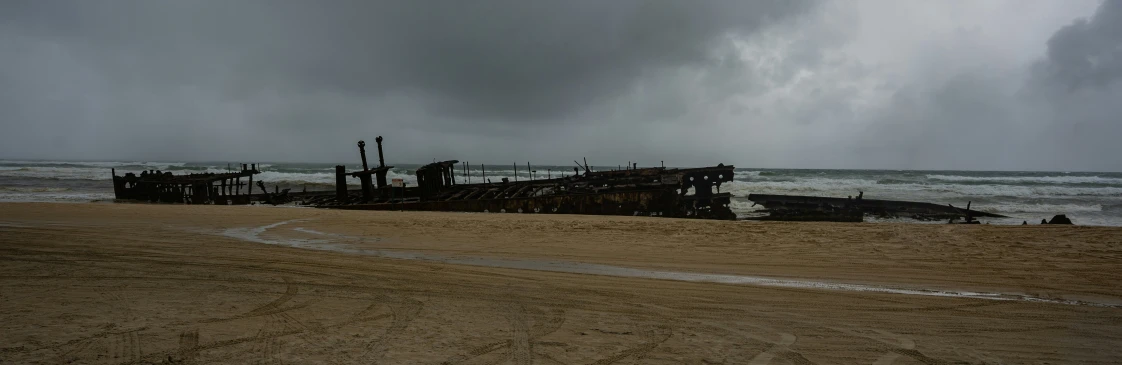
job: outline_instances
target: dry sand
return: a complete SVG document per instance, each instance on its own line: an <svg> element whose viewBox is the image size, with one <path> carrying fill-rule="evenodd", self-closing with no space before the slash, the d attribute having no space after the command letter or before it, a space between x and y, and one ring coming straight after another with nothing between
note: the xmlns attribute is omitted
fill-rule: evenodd
<svg viewBox="0 0 1122 365"><path fill-rule="evenodd" d="M7 204L0 206L0 363L182 363L587 364L794 364L1119 363L1122 357L1122 229L1089 227L718 222L647 218L546 215L336 211L291 208L101 204ZM363 250L404 251L460 261L478 257L593 263L670 271L745 275L898 288L1001 293L1011 301L844 290L677 281L509 269L379 257L355 253ZM1058 302L1021 301L1022 296Z"/></svg>

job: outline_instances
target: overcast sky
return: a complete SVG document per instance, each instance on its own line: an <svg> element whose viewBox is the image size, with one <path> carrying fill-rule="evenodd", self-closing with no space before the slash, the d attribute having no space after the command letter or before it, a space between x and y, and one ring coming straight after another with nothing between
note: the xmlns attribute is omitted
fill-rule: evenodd
<svg viewBox="0 0 1122 365"><path fill-rule="evenodd" d="M450 159L492 163L568 164L584 156L593 164L712 165L726 163L745 167L1122 171L1122 0L745 0L711 1L552 0L466 1L286 0L0 0L0 158L273 161L355 163L357 140L384 136L388 162L405 163Z"/></svg>

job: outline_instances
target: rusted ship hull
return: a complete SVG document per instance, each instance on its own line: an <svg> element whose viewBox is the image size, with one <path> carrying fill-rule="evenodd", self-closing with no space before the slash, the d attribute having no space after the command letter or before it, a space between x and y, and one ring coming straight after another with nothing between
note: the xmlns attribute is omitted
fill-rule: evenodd
<svg viewBox="0 0 1122 365"><path fill-rule="evenodd" d="M139 174L127 173L122 176L118 176L115 169L111 171L115 199L151 202L193 204L249 204L252 200L251 188L254 175L259 174L255 165L242 164L240 170L226 173L212 173L175 175L170 172L154 171L144 171ZM247 183L242 182L242 178L247 179Z"/></svg>
<svg viewBox="0 0 1122 365"><path fill-rule="evenodd" d="M676 185L648 187L644 188L600 186L600 191L584 191L579 187L582 181L580 177L541 182L507 183L460 185L445 189L439 198L420 199L415 193L419 189L405 192L403 197L390 198L391 194L374 194L387 197L370 202L339 204L335 198L312 203L317 207L339 209L378 210L457 211L466 212L566 214L662 216L667 217L717 219L735 219L735 215L729 207L731 193L715 193L708 196L682 195ZM357 195L348 195L348 201L354 201Z"/></svg>
<svg viewBox="0 0 1122 365"><path fill-rule="evenodd" d="M469 212L518 213L657 216L689 218L735 219L731 210L717 209L695 209L683 199L679 199L675 194L657 190L590 194L575 194L540 197L442 201L412 201L397 203L388 202L369 204L358 204L327 206L320 206L326 208L364 210L391 210ZM711 203L726 208L731 194L723 194L713 197Z"/></svg>
<svg viewBox="0 0 1122 365"><path fill-rule="evenodd" d="M321 197L307 200L308 205L331 209L447 211L473 212L614 215L631 215L732 220L736 217L729 207L731 194L719 192L720 184L732 181L734 166L719 166L692 169L640 168L634 165L610 171L594 171L585 164L575 169L573 175L561 178L533 179L533 171L527 162L527 174L531 180L491 182L472 184L457 183L455 167L460 165L462 170L470 169L469 165L456 160L441 161L422 166L415 171L417 187L395 187L387 184L386 175L392 166L385 166L382 146L383 138L377 137L379 167L368 168L364 141L358 144L363 170L347 173L342 165L336 167L337 187L333 197ZM347 191L347 177L360 179L360 190L357 194Z"/></svg>
<svg viewBox="0 0 1122 365"><path fill-rule="evenodd" d="M471 184L458 183L455 168L460 162L453 159L425 165L416 170L416 186L392 186L386 178L393 166L385 166L381 137L377 137L378 167L368 167L364 141L358 144L363 170L347 172L343 166L336 166L336 190L330 191L294 192L275 190L270 194L261 181L256 182L262 193L254 195L253 175L260 173L255 168L243 165L241 171L222 174L198 174L174 176L170 173L158 172L114 176L114 190L118 199L187 204L248 204L254 202L277 204L289 202L326 209L442 211L510 213L628 215L731 220L737 218L729 207L732 195L720 192L720 184L732 181L734 166L721 165L701 168L681 169L659 167L639 168L635 165L608 171L593 171L586 163L573 171L572 175L558 178L536 179L530 166L525 171L530 180L490 182ZM359 179L359 191L348 190L349 179Z"/></svg>
<svg viewBox="0 0 1122 365"><path fill-rule="evenodd" d="M919 202L856 198L844 198L786 195L749 194L748 199L754 203L764 206L772 216L757 218L763 220L814 220L851 222L860 220L862 216L867 215L886 217L902 217L923 220L939 220L969 217L990 217L1003 218L1003 215L959 208L953 206Z"/></svg>

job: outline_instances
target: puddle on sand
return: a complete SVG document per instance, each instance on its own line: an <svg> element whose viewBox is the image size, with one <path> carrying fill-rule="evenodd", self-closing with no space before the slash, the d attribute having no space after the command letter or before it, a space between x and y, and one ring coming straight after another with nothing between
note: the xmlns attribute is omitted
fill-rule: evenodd
<svg viewBox="0 0 1122 365"><path fill-rule="evenodd" d="M227 229L222 235L251 242L397 259L414 260L486 267L622 277L762 286L810 289L833 290L910 295L1038 302L1044 303L1118 308L1122 308L1121 304L1044 298L1008 293L938 290L784 279L742 275L714 274L640 269L608 265L563 261L496 258L448 255L402 251L357 248L350 244L331 239L312 239L262 238L261 234L273 228L304 220L289 220L259 227ZM370 242L369 239L333 233L328 233L297 227L295 231L352 242Z"/></svg>

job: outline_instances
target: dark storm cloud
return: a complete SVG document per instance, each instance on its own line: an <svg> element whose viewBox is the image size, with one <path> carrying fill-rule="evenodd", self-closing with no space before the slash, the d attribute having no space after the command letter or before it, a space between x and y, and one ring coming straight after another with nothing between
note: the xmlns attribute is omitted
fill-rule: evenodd
<svg viewBox="0 0 1122 365"><path fill-rule="evenodd" d="M1092 2L955 1L909 2L871 0L647 1L451 1L143 0L8 0L0 3L0 158L213 160L218 159L345 162L354 160L354 140L386 135L388 160L404 163L450 158L500 164L509 159L561 164L582 156L604 166L639 160L644 165L732 163L751 166L934 169L1122 169L1116 136L1122 135L1117 116L1122 114L1119 0Z"/></svg>
<svg viewBox="0 0 1122 365"><path fill-rule="evenodd" d="M1109 0L1102 3L1094 15L1087 19L1081 19L1057 31L1048 41L1047 58L1039 65L1037 70L1046 82L1065 88L1067 92L1077 92L1082 89L1097 88L1101 91L1113 87L1122 76L1122 0Z"/></svg>
<svg viewBox="0 0 1122 365"><path fill-rule="evenodd" d="M475 1L469 2L391 1L240 1L32 1L8 5L4 21L18 24L5 32L48 38L76 48L82 60L110 73L115 82L170 86L181 83L210 83L234 99L250 98L264 91L308 93L324 92L375 98L392 93L425 99L434 114L466 118L492 118L528 123L549 121L621 92L643 73L655 69L703 66L730 36L752 33L761 27L805 10L809 2L782 0L758 1Z"/></svg>
<svg viewBox="0 0 1122 365"><path fill-rule="evenodd" d="M1060 29L1048 40L1046 57L1033 67L1031 77L1025 92L1026 98L1036 103L1028 109L1038 111L1037 119L1044 119L1048 126L1042 139L1052 152L1052 156L1041 156L1059 165L1122 170L1122 161L1114 157L1122 153L1118 139L1122 134L1122 79L1122 0L1109 0L1103 2L1091 17L1078 20Z"/></svg>
<svg viewBox="0 0 1122 365"><path fill-rule="evenodd" d="M646 93L681 96L677 85L659 84L663 74L726 68L739 61L732 43L805 12L813 6L813 0L708 1L539 1L509 0L458 2L420 1L335 1L253 0L223 1L32 0L2 2L0 15L0 119L10 131L0 150L0 157L197 159L226 158L333 160L351 155L353 139L385 133L402 142L395 151L404 160L428 160L435 151L466 155L482 141L506 143L506 152L474 149L488 159L541 145L542 136L573 139L575 129L602 124L605 117L589 111L607 112L614 101L655 84L660 88ZM667 99L659 114L681 115L688 104ZM580 153L581 146L571 145L533 157Z"/></svg>

